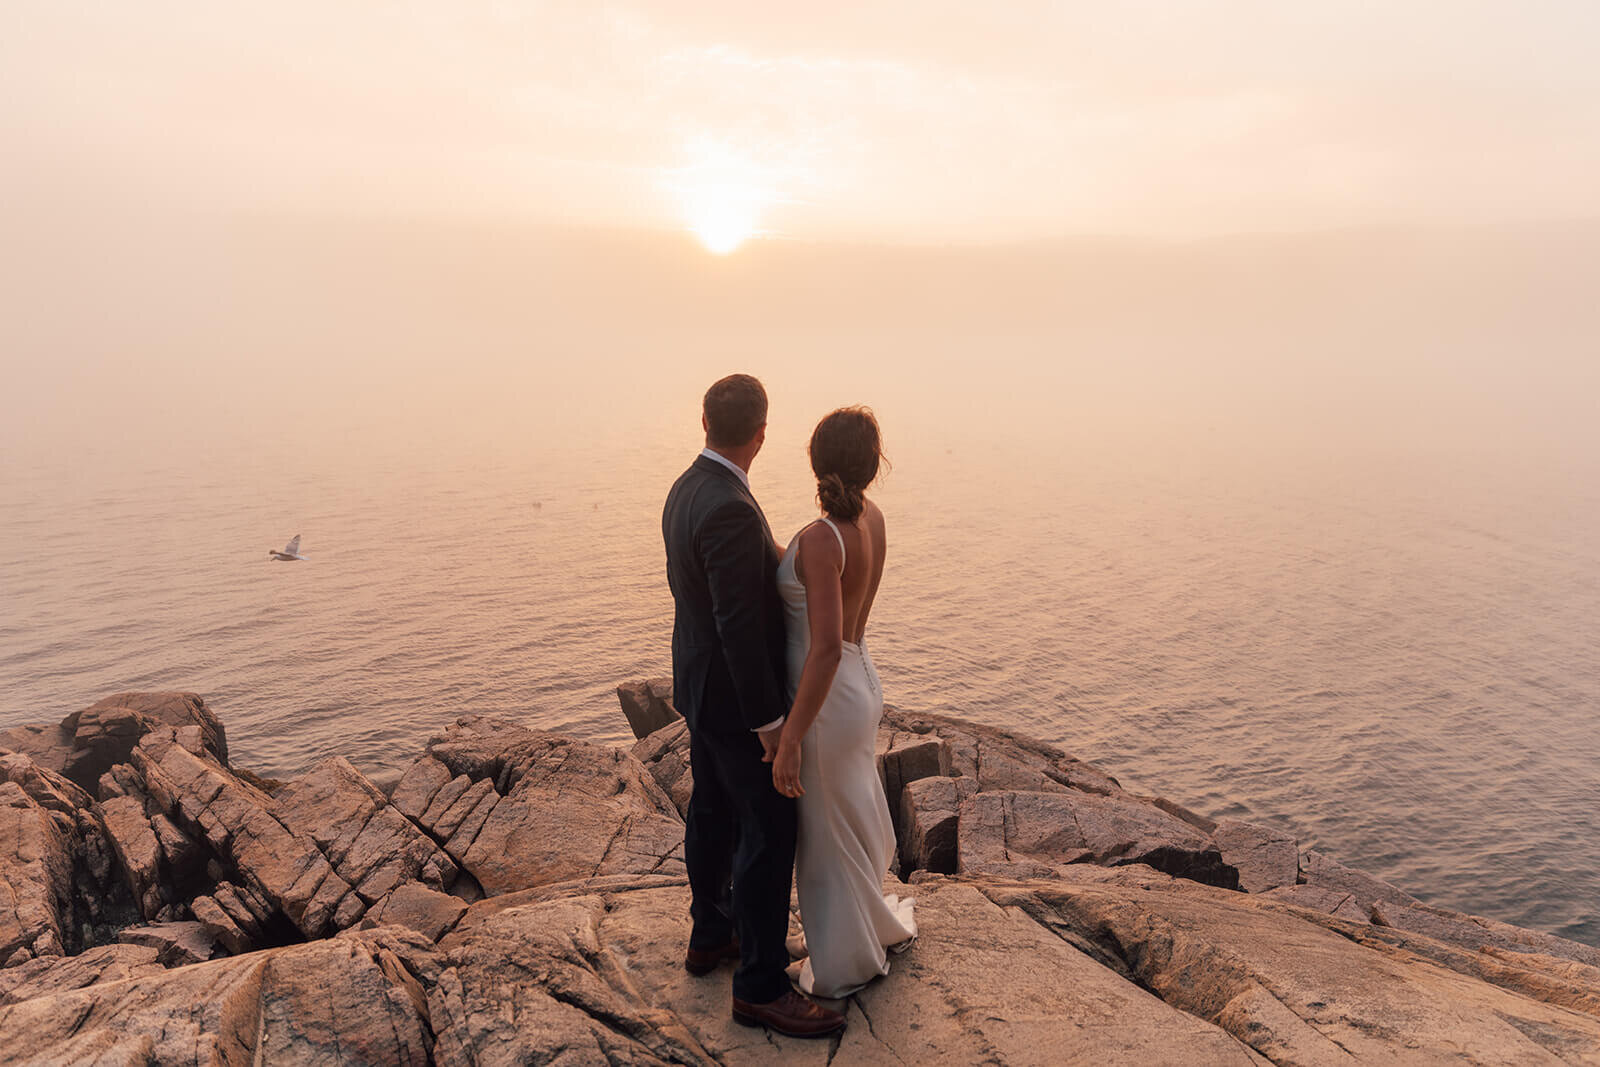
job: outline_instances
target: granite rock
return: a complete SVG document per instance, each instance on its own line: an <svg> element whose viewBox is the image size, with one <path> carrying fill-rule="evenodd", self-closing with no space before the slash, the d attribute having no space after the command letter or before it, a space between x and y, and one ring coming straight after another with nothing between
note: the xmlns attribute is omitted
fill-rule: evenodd
<svg viewBox="0 0 1600 1067"><path fill-rule="evenodd" d="M1212 1022L1275 1063L1405 1062L1522 1063L1586 1062L1600 1057L1600 1019L1551 1002L1562 995L1552 988L1537 998L1506 989L1375 938L1357 939L1363 927L1252 895L1228 892L1134 867L1112 871L1088 868L1047 882L986 885L982 891L999 905L1016 909L1073 939L1101 962L1196 1018Z"/></svg>
<svg viewBox="0 0 1600 1067"><path fill-rule="evenodd" d="M645 680L636 680L619 685L616 691L623 712L636 739L642 739L681 718L672 702L672 682L669 677Z"/></svg>
<svg viewBox="0 0 1600 1067"><path fill-rule="evenodd" d="M1358 904L1355 894L1322 886L1296 884L1271 888L1260 892L1262 896L1364 924L1371 921L1370 909L1364 909Z"/></svg>
<svg viewBox="0 0 1600 1067"><path fill-rule="evenodd" d="M641 763L625 752L526 729L504 721L475 716L460 720L429 744L429 753L457 775L433 798L423 822L441 818L480 780L492 781L494 793L478 803L493 803L468 842L460 831L452 835L448 846L488 896L547 883L618 873L682 873L682 822L672 802ZM471 782L455 791L460 778Z"/></svg>
<svg viewBox="0 0 1600 1067"><path fill-rule="evenodd" d="M128 882L131 893L144 920L153 920L167 904L162 892L162 850L154 829L145 815L143 802L129 796L120 796L104 801L99 806L102 820Z"/></svg>
<svg viewBox="0 0 1600 1067"><path fill-rule="evenodd" d="M41 957L63 955L69 951L72 937L73 860L69 840L48 811L31 798L19 784L9 781L0 783L0 969Z"/></svg>
<svg viewBox="0 0 1600 1067"><path fill-rule="evenodd" d="M1383 881L1350 869L1260 827L1211 820L1164 799L1139 797L1053 748L953 719L889 713L882 738L886 782L896 776L901 857L915 884L886 878L884 891L915 897L919 936L882 977L839 1004L850 1026L832 1041L800 1042L731 1023L725 971L697 980L682 970L688 900L675 791L691 780L685 727L676 722L637 742L631 754L476 715L436 735L387 796L346 762L328 759L270 796L220 760L199 723L150 726L128 757L100 774L101 803L14 752L0 766L0 1029L10 1058L39 1063L765 1063L1071 1063L1600 1062L1600 949L1427 905ZM159 914L192 911L196 920L128 926L115 943L74 953L108 924L78 936L87 888L129 896L125 883L170 897Z"/></svg>
<svg viewBox="0 0 1600 1067"><path fill-rule="evenodd" d="M143 777L153 805L188 834L204 842L218 856L226 859L243 880L308 937L319 937L333 931L335 918L353 888L338 874L310 836L292 833L272 812L273 798L237 778L210 757L198 755L179 745L170 730L147 733L133 753L133 763Z"/></svg>
<svg viewBox="0 0 1600 1067"><path fill-rule="evenodd" d="M68 957L42 957L0 971L0 1006L87 987L162 972L164 968L156 948L125 943L118 943L91 948L77 955Z"/></svg>
<svg viewBox="0 0 1600 1067"><path fill-rule="evenodd" d="M29 1062L352 1062L471 1064L592 1062L689 1064L990 1062L1013 1064L1222 1064L1388 1062L1536 1063L1589 1062L1600 1056L1600 1015L1594 969L1575 961L1458 949L1422 935L1349 922L1272 899L1212 888L1136 865L1112 869L1083 865L1046 880L934 877L915 888L920 936L883 977L839 1004L850 1025L832 1041L804 1042L738 1026L728 1017L726 973L695 979L681 969L689 892L680 877L616 875L540 887L474 904L439 942L395 924L348 931L338 937L153 973L147 956L83 957L20 974L0 1012L0 1030L29 1050ZM909 892L891 879L885 891Z"/></svg>
<svg viewBox="0 0 1600 1067"><path fill-rule="evenodd" d="M958 862L958 824L962 804L978 791L976 782L970 778L926 777L911 783L903 790L898 823L898 832L902 873L906 875L919 870L947 874L956 872Z"/></svg>
<svg viewBox="0 0 1600 1067"><path fill-rule="evenodd" d="M90 725L110 709L124 709L142 715L156 723L180 730L197 726L200 746L225 767L230 762L225 727L199 694L187 692L128 692L107 697L81 712L64 720L61 726L74 734L74 748L81 750L92 746L93 732L99 728ZM112 763L128 762L126 755Z"/></svg>
<svg viewBox="0 0 1600 1067"><path fill-rule="evenodd" d="M882 726L894 732L892 744L900 743L900 734L932 735L944 740L950 747L951 773L977 781L980 791L1014 791L1059 792L1074 790L1102 795L1113 795L1123 792L1116 779L1088 763L1077 759L1054 746L991 727L941 715L908 712L886 707Z"/></svg>
<svg viewBox="0 0 1600 1067"><path fill-rule="evenodd" d="M575 1062L786 1063L905 1063L924 1062L1244 1064L1255 1062L1247 1048L1220 1028L1174 1009L1101 966L1028 917L996 907L972 886L952 883L918 889L920 938L907 952L893 957L889 975L843 1003L850 1026L835 1042L804 1042L738 1026L728 1017L726 980L690 978L681 967L681 951L688 932L687 888L619 878L570 886L566 895L502 909L494 899L475 906L439 947L443 968L429 995L440 1064L548 1062L565 1053ZM1026 982L1017 978L1018 959L1034 961ZM518 980L530 971L541 976L539 984Z"/></svg>
<svg viewBox="0 0 1600 1067"><path fill-rule="evenodd" d="M208 961L219 954L216 940L198 920L153 923L128 927L118 933L118 941L129 945L146 947L155 951L157 961L167 968Z"/></svg>
<svg viewBox="0 0 1600 1067"><path fill-rule="evenodd" d="M1356 907L1368 913L1374 903L1408 906L1420 904L1419 899L1383 880L1343 865L1315 850L1304 850L1299 857L1299 871L1297 881L1301 884L1350 894Z"/></svg>
<svg viewBox="0 0 1600 1067"><path fill-rule="evenodd" d="M1409 905L1392 902L1374 902L1367 908L1372 924L1423 935L1474 951L1497 950L1510 953L1533 954L1569 959L1600 970L1600 948L1478 916L1474 916L1420 903Z"/></svg>
<svg viewBox="0 0 1600 1067"><path fill-rule="evenodd" d="M424 755L416 760L406 769L390 794L390 801L401 813L414 821L420 821L441 788L453 779L453 774L445 765L429 756Z"/></svg>
<svg viewBox="0 0 1600 1067"><path fill-rule="evenodd" d="M889 812L898 812L901 808L902 794L908 784L932 777L948 777L952 770L952 750L948 742L934 735L880 729L878 744L877 763Z"/></svg>
<svg viewBox="0 0 1600 1067"><path fill-rule="evenodd" d="M22 752L0 751L0 782L8 781L16 784L44 810L71 816L82 810L90 808L94 799L88 792L66 777L36 762Z"/></svg>
<svg viewBox="0 0 1600 1067"><path fill-rule="evenodd" d="M363 928L387 924L401 925L415 931L431 941L436 941L456 923L468 909L468 904L456 896L438 891L412 881L399 887L368 911L362 921Z"/></svg>
<svg viewBox="0 0 1600 1067"><path fill-rule="evenodd" d="M68 716L58 724L18 726L0 733L0 749L10 749L27 755L40 766L61 774L89 793L97 791L101 777L115 765L127 762L134 747L149 729L163 725L179 729L198 728L195 739L222 764L227 765L228 753L224 727L198 694L177 692L153 693L132 692L113 695Z"/></svg>
<svg viewBox="0 0 1600 1067"><path fill-rule="evenodd" d="M100 810L88 793L63 776L37 764L21 752L0 752L0 782L25 795L53 828L55 844L51 850L51 887L63 950L70 953L116 925L135 919L133 902L121 872L121 866ZM0 869L8 864L0 857ZM10 906L0 900L0 909Z"/></svg>
<svg viewBox="0 0 1600 1067"><path fill-rule="evenodd" d="M1215 843L1197 829L1158 808L1125 796L1103 796L1073 791L1056 793L980 792L968 798L961 806L958 828L958 868L965 873L1045 874L1059 865L1087 862L1105 866L1144 864L1169 873L1227 888L1238 888L1237 871L1223 863Z"/></svg>
<svg viewBox="0 0 1600 1067"><path fill-rule="evenodd" d="M1235 820L1224 820L1217 824L1212 834L1223 861L1238 871L1240 889L1255 893L1283 886L1295 886L1298 875L1298 845L1291 835L1262 826Z"/></svg>
<svg viewBox="0 0 1600 1067"><path fill-rule="evenodd" d="M196 921L201 923L206 935L233 955L237 955L249 952L258 946L254 938L240 926L235 917L212 896L202 895L194 898L188 906Z"/></svg>
<svg viewBox="0 0 1600 1067"><path fill-rule="evenodd" d="M272 799L268 810L293 834L313 840L336 872L369 905L405 883L415 881L437 889L448 889L456 877L456 864L348 761L338 756L322 760L306 773L283 786Z"/></svg>
<svg viewBox="0 0 1600 1067"><path fill-rule="evenodd" d="M150 825L160 849L165 869L174 885L182 892L182 887L192 883L203 871L208 856L207 851L192 837L181 829L166 815L158 812L150 818Z"/></svg>
<svg viewBox="0 0 1600 1067"><path fill-rule="evenodd" d="M392 951L381 943L357 938L338 938L228 958L68 991L47 993L0 1008L0 1032L27 1050L26 1063L66 1065L88 1063L191 1065L222 1063L312 1064L333 1062L416 1065L428 1063L429 1037L420 985Z"/></svg>
<svg viewBox="0 0 1600 1067"><path fill-rule="evenodd" d="M653 733L633 746L633 755L645 765L662 789L667 793L681 817L686 817L693 788L693 778L690 742L686 723L680 720Z"/></svg>

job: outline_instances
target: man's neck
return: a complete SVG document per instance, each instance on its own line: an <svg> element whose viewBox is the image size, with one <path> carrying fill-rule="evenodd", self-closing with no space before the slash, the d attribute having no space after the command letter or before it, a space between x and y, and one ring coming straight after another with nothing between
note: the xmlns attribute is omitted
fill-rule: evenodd
<svg viewBox="0 0 1600 1067"><path fill-rule="evenodd" d="M748 475L755 453L746 448L736 449L726 449L708 444L704 446L710 451L714 452L739 468Z"/></svg>

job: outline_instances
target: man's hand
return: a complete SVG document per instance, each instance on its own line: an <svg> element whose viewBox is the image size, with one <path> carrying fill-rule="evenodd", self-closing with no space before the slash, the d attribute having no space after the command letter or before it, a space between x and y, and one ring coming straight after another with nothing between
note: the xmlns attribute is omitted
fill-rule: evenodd
<svg viewBox="0 0 1600 1067"><path fill-rule="evenodd" d="M770 763L774 761L778 750L782 729L782 725L757 732L763 749L763 762Z"/></svg>

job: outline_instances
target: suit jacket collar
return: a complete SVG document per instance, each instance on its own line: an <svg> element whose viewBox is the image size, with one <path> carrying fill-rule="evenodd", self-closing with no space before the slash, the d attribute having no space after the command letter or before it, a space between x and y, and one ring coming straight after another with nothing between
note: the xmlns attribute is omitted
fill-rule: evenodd
<svg viewBox="0 0 1600 1067"><path fill-rule="evenodd" d="M701 451L700 456L717 465L733 475L743 485L749 489L749 479L748 472L741 468L737 468L733 461L707 447Z"/></svg>
<svg viewBox="0 0 1600 1067"><path fill-rule="evenodd" d="M750 487L725 465L702 454L696 457L693 467L727 480L746 493L752 495Z"/></svg>
<svg viewBox="0 0 1600 1067"><path fill-rule="evenodd" d="M762 521L768 528L770 535L770 525L750 487L726 466L703 455L698 455L690 467L714 477L724 479L744 495L755 508Z"/></svg>

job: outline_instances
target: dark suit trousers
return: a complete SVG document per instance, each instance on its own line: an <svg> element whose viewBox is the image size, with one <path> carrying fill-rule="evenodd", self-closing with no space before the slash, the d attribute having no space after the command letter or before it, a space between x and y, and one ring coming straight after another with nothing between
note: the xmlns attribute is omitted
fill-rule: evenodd
<svg viewBox="0 0 1600 1067"><path fill-rule="evenodd" d="M771 765L763 762L761 743L754 733L727 734L690 730L693 788L686 821L685 854L692 895L690 947L707 950L725 945L735 932L741 942L741 959L732 981L733 996L749 1003L769 1003L791 989L785 970L790 962L786 947L790 895L797 836L797 803L778 793L771 783ZM724 896L731 876L731 902Z"/></svg>

